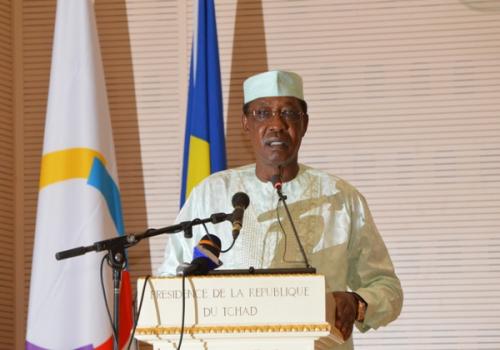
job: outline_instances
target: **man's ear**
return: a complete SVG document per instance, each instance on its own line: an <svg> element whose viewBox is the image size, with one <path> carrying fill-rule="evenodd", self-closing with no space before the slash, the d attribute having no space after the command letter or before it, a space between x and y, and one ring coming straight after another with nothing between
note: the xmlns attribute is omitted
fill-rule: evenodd
<svg viewBox="0 0 500 350"><path fill-rule="evenodd" d="M250 132L249 131L248 121L248 117L244 114L246 113L242 113L241 122L243 131L246 133Z"/></svg>
<svg viewBox="0 0 500 350"><path fill-rule="evenodd" d="M303 130L302 137L304 136L307 130L308 126L309 117L307 113L304 115L303 122Z"/></svg>

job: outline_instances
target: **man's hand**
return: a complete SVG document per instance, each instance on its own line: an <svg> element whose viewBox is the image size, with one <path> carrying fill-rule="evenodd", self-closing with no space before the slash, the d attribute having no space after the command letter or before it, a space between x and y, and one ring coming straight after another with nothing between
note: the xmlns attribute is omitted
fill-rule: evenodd
<svg viewBox="0 0 500 350"><path fill-rule="evenodd" d="M340 330L343 336L344 340L347 340L351 336L356 316L358 304L357 300L353 293L347 292L333 292L334 299L336 304L335 327Z"/></svg>

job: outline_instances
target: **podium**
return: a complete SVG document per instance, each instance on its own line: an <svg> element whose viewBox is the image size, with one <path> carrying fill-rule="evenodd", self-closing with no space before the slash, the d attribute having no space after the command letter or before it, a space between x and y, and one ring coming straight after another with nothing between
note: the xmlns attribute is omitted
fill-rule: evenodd
<svg viewBox="0 0 500 350"><path fill-rule="evenodd" d="M320 337L322 342L342 342L339 333L331 325L334 312L333 298L330 293L326 294L324 276L312 274L248 274L244 275L214 275L185 277L185 324L182 350L314 350L315 341ZM182 277L157 277L148 280L141 312L135 337L139 340L153 345L155 350L170 350L177 349L180 335L182 311ZM141 278L136 283L140 295L145 279Z"/></svg>

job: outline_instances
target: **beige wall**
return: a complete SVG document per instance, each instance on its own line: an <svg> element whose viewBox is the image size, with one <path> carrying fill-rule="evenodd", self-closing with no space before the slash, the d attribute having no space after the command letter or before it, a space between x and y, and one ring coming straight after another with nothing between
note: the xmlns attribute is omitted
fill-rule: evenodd
<svg viewBox="0 0 500 350"><path fill-rule="evenodd" d="M437 349L454 348L495 349L500 341L499 285L500 271L500 99L500 9L495 1L451 0L434 1L338 0L216 0L225 107L229 166L235 166L252 161L248 144L239 130L242 80L249 74L269 68L286 68L302 73L312 120L302 148L301 161L337 174L349 180L365 194L392 255L407 295L402 317L388 329L355 336L360 349ZM187 79L192 20L190 0L96 0L96 12L112 118L126 228L129 233L170 224L177 214ZM0 183L0 299L0 316L12 314L13 300L21 316L16 325L18 346L24 340L24 315L27 302L37 194L37 186L47 94L55 4L53 0L0 1L0 143L1 174ZM132 275L151 273L161 261L164 238L157 238L130 251ZM0 321L0 346L13 343L12 322ZM12 244L14 219L16 240ZM13 196L14 172L15 168L15 203Z"/></svg>

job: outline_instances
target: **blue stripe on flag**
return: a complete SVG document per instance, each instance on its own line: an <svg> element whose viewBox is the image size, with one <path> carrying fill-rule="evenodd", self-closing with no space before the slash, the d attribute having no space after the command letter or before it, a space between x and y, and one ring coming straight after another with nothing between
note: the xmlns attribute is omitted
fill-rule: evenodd
<svg viewBox="0 0 500 350"><path fill-rule="evenodd" d="M226 169L226 160L223 113L218 43L214 0L198 0L198 9L197 36L193 38L193 49L191 56L186 128L185 135L182 182L180 205L182 206L186 198L187 179L189 175L188 163L190 148L190 136L195 136L208 142L210 149L210 173Z"/></svg>
<svg viewBox="0 0 500 350"><path fill-rule="evenodd" d="M92 167L87 182L89 185L93 186L100 191L105 199L111 216L115 224L115 226L119 235L124 235L125 231L124 228L119 188L101 161L96 157L93 162Z"/></svg>

